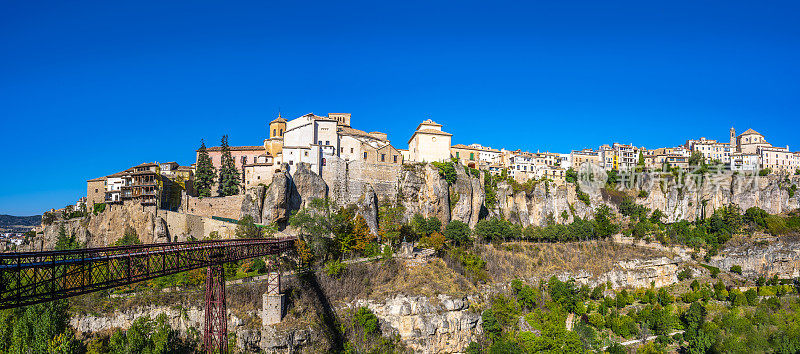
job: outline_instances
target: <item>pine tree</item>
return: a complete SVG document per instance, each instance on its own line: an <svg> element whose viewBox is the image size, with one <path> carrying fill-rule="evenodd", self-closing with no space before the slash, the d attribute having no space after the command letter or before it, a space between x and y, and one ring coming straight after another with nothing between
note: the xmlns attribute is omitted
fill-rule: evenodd
<svg viewBox="0 0 800 354"><path fill-rule="evenodd" d="M218 191L220 196L227 196L239 194L239 185L240 181L238 172L236 169L234 160L230 152L228 144L228 139L227 135L223 135L221 143L221 149L222 153L221 160L221 165L219 173L219 187Z"/></svg>
<svg viewBox="0 0 800 354"><path fill-rule="evenodd" d="M216 172L212 162L209 156L203 140L201 140L201 146L198 151L198 158L195 176L195 186L199 196L202 197L210 197L213 184Z"/></svg>

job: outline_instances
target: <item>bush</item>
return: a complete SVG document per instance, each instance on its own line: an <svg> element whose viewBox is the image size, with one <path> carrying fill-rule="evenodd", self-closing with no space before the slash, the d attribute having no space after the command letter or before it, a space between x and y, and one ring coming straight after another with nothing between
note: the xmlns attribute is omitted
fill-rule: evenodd
<svg viewBox="0 0 800 354"><path fill-rule="evenodd" d="M767 168L766 168L759 171L759 176L766 176L772 173L771 169Z"/></svg>
<svg viewBox="0 0 800 354"><path fill-rule="evenodd" d="M486 242L501 241L514 238L514 230L510 222L495 218L486 220L485 219L478 222L474 230L475 235L479 237Z"/></svg>
<svg viewBox="0 0 800 354"><path fill-rule="evenodd" d="M456 182L457 176L453 162L433 162L432 164L438 169L439 175L443 177L451 186Z"/></svg>
<svg viewBox="0 0 800 354"><path fill-rule="evenodd" d="M238 221L236 229L236 236L240 238L261 238L262 234L259 228L255 225L253 216L246 215Z"/></svg>
<svg viewBox="0 0 800 354"><path fill-rule="evenodd" d="M677 274L677 277L679 281L681 281L686 280L691 278L691 270L687 268L688 269L684 269Z"/></svg>
<svg viewBox="0 0 800 354"><path fill-rule="evenodd" d="M458 246L468 245L471 244L470 234L471 230L467 224L458 220L453 220L446 226L444 231L444 235L453 245Z"/></svg>
<svg viewBox="0 0 800 354"><path fill-rule="evenodd" d="M367 333L376 333L378 330L378 319L374 313L366 307L359 307L354 317L354 324L359 326Z"/></svg>
<svg viewBox="0 0 800 354"><path fill-rule="evenodd" d="M730 269L730 272L735 273L740 275L742 274L742 270L741 266L737 265L732 265Z"/></svg>
<svg viewBox="0 0 800 354"><path fill-rule="evenodd" d="M336 278L342 275L342 274L346 268L346 264L343 263L338 260L332 260L326 264L324 269L326 274L331 277Z"/></svg>
<svg viewBox="0 0 800 354"><path fill-rule="evenodd" d="M709 270L710 274L712 278L716 278L717 276L720 272L719 268L708 265L702 264L700 265L708 270Z"/></svg>
<svg viewBox="0 0 800 354"><path fill-rule="evenodd" d="M98 203L93 205L93 214L96 215L103 212L106 208L106 204L104 203Z"/></svg>

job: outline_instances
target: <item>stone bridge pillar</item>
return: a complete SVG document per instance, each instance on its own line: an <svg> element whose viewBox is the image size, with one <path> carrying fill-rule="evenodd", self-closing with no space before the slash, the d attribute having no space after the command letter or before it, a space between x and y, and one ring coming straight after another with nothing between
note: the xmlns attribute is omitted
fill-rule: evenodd
<svg viewBox="0 0 800 354"><path fill-rule="evenodd" d="M282 320L284 304L284 294L280 293L281 285L281 275L280 270L276 267L268 273L267 293L263 294L262 313L262 325L265 326L279 323Z"/></svg>

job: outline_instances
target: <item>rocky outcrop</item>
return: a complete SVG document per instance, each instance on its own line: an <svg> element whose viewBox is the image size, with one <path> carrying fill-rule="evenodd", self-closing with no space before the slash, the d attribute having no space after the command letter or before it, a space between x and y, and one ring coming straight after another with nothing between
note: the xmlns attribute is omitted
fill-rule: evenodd
<svg viewBox="0 0 800 354"><path fill-rule="evenodd" d="M424 165L418 164L415 165L407 165L401 173L398 188L398 198L405 209L405 219L409 221L414 214L419 213L425 217L438 217L444 226L451 220L448 184L439 174L437 169L431 164Z"/></svg>
<svg viewBox="0 0 800 354"><path fill-rule="evenodd" d="M457 176L455 184L450 186L450 203L453 204L455 198L455 203L451 211L451 219L461 221L467 224L471 227L474 227L480 216L481 210L484 206L485 195L482 180L482 178L468 175L464 169L459 166L455 168Z"/></svg>
<svg viewBox="0 0 800 354"><path fill-rule="evenodd" d="M261 223L262 217L262 212L264 198L266 191L266 186L260 185L244 192L245 195L242 202L241 211L241 218L247 215L251 216L256 223Z"/></svg>
<svg viewBox="0 0 800 354"><path fill-rule="evenodd" d="M418 297L400 295L382 302L375 302L367 300L357 300L351 305L355 307L366 306L380 319L382 334L387 335L397 334L405 344L418 353L438 353L463 352L470 342L477 340L482 331L480 313L469 310L470 304L466 297L462 298L452 298L445 295L440 295L436 298Z"/></svg>
<svg viewBox="0 0 800 354"><path fill-rule="evenodd" d="M756 242L749 242L739 245L731 245L726 247L716 256L712 257L709 263L723 271L727 271L736 264L742 268L743 275L750 277L764 276L769 277L776 275L784 279L800 277L800 240L793 238L769 238Z"/></svg>
<svg viewBox="0 0 800 354"><path fill-rule="evenodd" d="M292 187L290 198L290 206L293 211L307 206L310 201L316 198L323 199L328 198L328 187L324 180L317 174L310 170L310 165L307 163L298 163L294 174L292 177Z"/></svg>
<svg viewBox="0 0 800 354"><path fill-rule="evenodd" d="M365 189L363 194L356 203L358 215L362 216L366 221L371 233L374 235L378 235L378 202L377 195L369 184Z"/></svg>
<svg viewBox="0 0 800 354"><path fill-rule="evenodd" d="M274 173L272 181L265 191L262 205L261 216L261 222L264 224L269 224L274 222L279 224L284 223L288 219L290 211L289 200L291 189L291 178L287 172L283 171Z"/></svg>

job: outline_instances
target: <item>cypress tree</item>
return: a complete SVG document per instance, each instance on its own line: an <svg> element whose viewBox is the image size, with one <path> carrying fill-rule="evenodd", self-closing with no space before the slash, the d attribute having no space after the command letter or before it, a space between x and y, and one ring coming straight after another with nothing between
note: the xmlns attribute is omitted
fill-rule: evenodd
<svg viewBox="0 0 800 354"><path fill-rule="evenodd" d="M199 196L202 197L210 197L213 184L216 173L212 162L209 156L203 140L201 140L201 146L198 151L198 158L195 176L195 186Z"/></svg>
<svg viewBox="0 0 800 354"><path fill-rule="evenodd" d="M230 152L227 135L223 135L221 143L221 149L222 153L221 160L221 165L219 173L219 187L218 191L220 196L227 196L239 194L239 182L240 184L239 174L236 169L234 160Z"/></svg>

